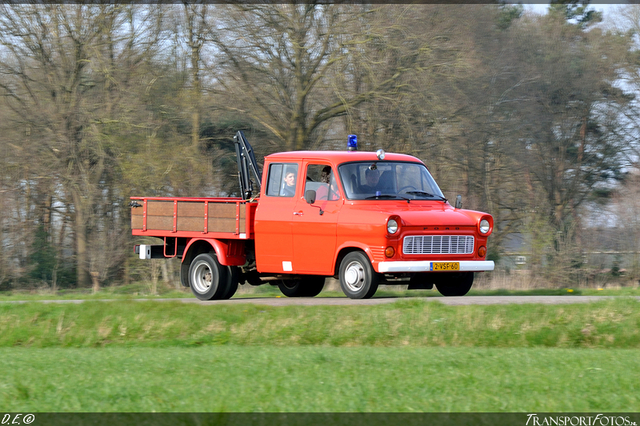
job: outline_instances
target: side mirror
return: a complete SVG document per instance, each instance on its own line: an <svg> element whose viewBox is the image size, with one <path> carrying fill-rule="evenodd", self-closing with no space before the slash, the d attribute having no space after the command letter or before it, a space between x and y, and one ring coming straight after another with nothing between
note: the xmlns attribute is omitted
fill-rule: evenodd
<svg viewBox="0 0 640 426"><path fill-rule="evenodd" d="M462 204L461 195L457 195L456 198L455 204L455 208L458 209L462 208Z"/></svg>
<svg viewBox="0 0 640 426"><path fill-rule="evenodd" d="M316 191L314 190L307 190L304 197L306 202L309 204L314 204L316 200Z"/></svg>

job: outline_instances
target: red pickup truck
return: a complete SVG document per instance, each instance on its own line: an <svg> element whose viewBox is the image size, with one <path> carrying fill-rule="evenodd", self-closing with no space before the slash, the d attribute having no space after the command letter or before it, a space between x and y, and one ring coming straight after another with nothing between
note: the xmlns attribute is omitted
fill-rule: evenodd
<svg viewBox="0 0 640 426"><path fill-rule="evenodd" d="M253 152L241 131L235 138L242 198L222 198L132 197L131 225L133 235L163 238L163 245L137 245L135 249L141 259L177 257L181 259L181 282L201 300L226 299L234 295L240 283L278 285L283 294L290 297L313 297L322 291L326 276L339 279L343 292L352 299L371 298L381 283L407 285L409 289L431 289L434 285L443 296L463 296L471 289L475 272L494 270L494 262L486 260L487 240L493 229L493 218L490 214L461 209L459 195L455 207L450 205L422 161L410 155L357 151L357 138L350 134L348 151L305 151L277 153L264 157L264 174L259 171ZM253 197L253 183L260 187L259 194Z"/></svg>

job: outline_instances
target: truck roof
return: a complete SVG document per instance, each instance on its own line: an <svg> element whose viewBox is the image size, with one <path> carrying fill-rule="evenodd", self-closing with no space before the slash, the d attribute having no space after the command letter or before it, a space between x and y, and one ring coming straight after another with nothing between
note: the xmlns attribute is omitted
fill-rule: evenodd
<svg viewBox="0 0 640 426"><path fill-rule="evenodd" d="M354 161L378 161L376 152L368 151L348 151L295 151L274 153L265 157L266 160L295 161L302 159L321 160L329 161L335 164ZM394 153L385 153L385 157L383 161L395 161L418 162L422 163L419 159L411 155Z"/></svg>

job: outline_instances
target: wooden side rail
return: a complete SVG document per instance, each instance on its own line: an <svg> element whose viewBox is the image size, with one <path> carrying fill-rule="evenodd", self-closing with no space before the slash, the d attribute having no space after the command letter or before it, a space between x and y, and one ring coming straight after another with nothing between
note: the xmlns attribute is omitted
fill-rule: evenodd
<svg viewBox="0 0 640 426"><path fill-rule="evenodd" d="M131 208L131 228L149 235L154 235L155 231L161 231L162 236L169 233L176 237L181 233L198 233L202 234L217 233L230 233L236 235L247 235L251 232L253 215L256 205L251 205L243 200L206 199L154 198L131 198L141 206Z"/></svg>

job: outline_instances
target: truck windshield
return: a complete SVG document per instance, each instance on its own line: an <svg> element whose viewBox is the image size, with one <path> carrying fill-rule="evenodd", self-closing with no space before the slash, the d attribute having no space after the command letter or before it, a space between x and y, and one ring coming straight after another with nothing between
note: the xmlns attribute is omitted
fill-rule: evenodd
<svg viewBox="0 0 640 426"><path fill-rule="evenodd" d="M425 166L419 163L382 161L375 162L356 162L341 164L338 169L347 199L353 200L378 199L413 199L446 200L441 191Z"/></svg>

